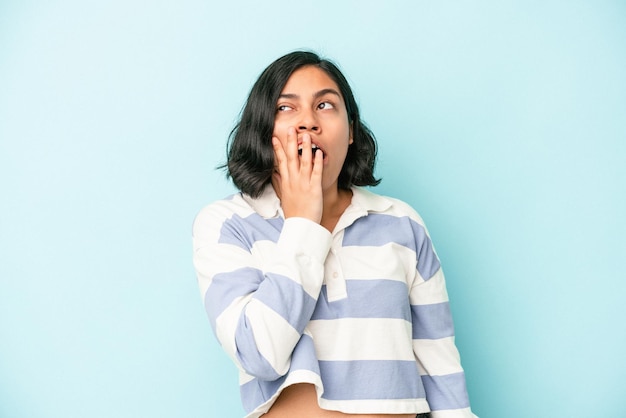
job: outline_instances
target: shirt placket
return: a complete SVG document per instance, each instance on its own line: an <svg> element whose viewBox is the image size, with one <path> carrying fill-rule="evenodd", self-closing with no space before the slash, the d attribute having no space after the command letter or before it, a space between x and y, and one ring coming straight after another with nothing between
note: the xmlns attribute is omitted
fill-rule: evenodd
<svg viewBox="0 0 626 418"><path fill-rule="evenodd" d="M332 302L347 298L347 293L346 282L341 265L339 255L343 234L343 230L334 237L332 246L326 259L325 266L324 283L326 287L328 302Z"/></svg>

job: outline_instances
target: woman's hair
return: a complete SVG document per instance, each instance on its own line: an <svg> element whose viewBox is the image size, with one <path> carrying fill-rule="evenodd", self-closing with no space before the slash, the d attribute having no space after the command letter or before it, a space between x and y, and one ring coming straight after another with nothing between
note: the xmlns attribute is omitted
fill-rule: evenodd
<svg viewBox="0 0 626 418"><path fill-rule="evenodd" d="M219 168L226 168L227 174L239 190L253 197L258 197L271 179L274 168L274 153L271 140L273 134L277 100L286 83L293 72L305 66L314 66L321 69L336 83L345 102L348 117L352 127L353 143L349 146L346 158L338 179L338 186L343 189L348 189L352 186L375 186L381 181L373 176L377 150L374 135L360 119L358 107L348 82L336 65L312 52L304 51L295 51L276 60L265 69L252 87L239 121L231 132L227 149L227 163Z"/></svg>

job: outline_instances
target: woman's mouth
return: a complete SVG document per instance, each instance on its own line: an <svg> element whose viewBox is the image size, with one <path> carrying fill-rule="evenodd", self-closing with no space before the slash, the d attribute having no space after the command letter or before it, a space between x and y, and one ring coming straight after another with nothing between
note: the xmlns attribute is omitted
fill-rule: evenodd
<svg viewBox="0 0 626 418"><path fill-rule="evenodd" d="M323 152L320 147L315 144L312 144L312 153L315 157L315 153L318 151ZM303 147L302 145L299 145L298 149L298 153L300 156L302 155Z"/></svg>

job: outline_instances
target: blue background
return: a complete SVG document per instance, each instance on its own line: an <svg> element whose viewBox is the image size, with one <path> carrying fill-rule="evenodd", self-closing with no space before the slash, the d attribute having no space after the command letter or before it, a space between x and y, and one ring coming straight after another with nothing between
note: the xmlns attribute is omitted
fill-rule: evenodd
<svg viewBox="0 0 626 418"><path fill-rule="evenodd" d="M408 201L424 216L446 271L461 353L474 411L482 418L625 416L624 383L626 376L626 267L626 3L622 1L307 1L241 2L112 0L104 2L3 0L0 11L0 418L241 417L236 370L216 343L203 310L191 261L191 223L201 207L234 191L216 166L224 160L226 138L254 80L263 68L280 55L297 48L311 48L338 61L354 87L364 117L378 137L380 148L378 173L384 180L376 190Z"/></svg>

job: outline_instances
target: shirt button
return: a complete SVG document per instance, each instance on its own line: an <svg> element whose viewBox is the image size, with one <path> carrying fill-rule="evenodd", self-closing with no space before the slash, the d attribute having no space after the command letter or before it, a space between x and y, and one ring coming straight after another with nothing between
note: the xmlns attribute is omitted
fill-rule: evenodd
<svg viewBox="0 0 626 418"><path fill-rule="evenodd" d="M334 272L333 274L333 278L338 278L339 275L338 272Z"/></svg>

